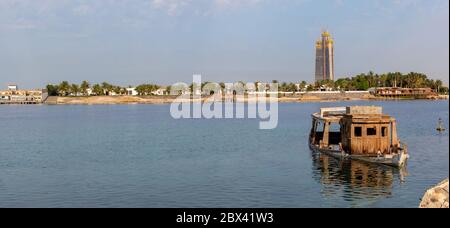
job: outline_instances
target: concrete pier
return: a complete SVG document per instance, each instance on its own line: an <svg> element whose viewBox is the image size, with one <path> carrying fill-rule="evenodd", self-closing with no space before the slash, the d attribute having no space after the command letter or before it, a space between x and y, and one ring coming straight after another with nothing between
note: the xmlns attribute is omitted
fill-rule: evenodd
<svg viewBox="0 0 450 228"><path fill-rule="evenodd" d="M18 106L18 104L22 105L27 104L40 104L40 102L34 101L4 101L0 100L0 105L13 105L17 104Z"/></svg>

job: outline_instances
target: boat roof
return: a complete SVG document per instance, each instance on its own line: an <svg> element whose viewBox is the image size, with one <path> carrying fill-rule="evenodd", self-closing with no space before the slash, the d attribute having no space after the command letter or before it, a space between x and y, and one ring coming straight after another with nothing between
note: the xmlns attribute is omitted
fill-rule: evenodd
<svg viewBox="0 0 450 228"><path fill-rule="evenodd" d="M331 107L329 108L321 108L319 112L312 115L314 119L322 120L326 120L332 122L339 122L343 117L346 113L347 108L345 107Z"/></svg>
<svg viewBox="0 0 450 228"><path fill-rule="evenodd" d="M359 119L363 122L379 122L380 120L389 121L394 120L390 116L384 115L382 107L378 106L350 106L346 107L336 107L320 108L320 112L312 114L313 118L318 120L330 122L339 122L343 117L350 116L355 119Z"/></svg>

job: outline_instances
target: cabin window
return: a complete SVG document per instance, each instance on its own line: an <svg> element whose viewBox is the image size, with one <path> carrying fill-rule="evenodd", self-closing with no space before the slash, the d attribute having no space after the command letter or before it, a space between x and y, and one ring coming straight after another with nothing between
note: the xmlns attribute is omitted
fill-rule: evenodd
<svg viewBox="0 0 450 228"><path fill-rule="evenodd" d="M362 137L362 127L355 127L354 130L354 136L357 137Z"/></svg>
<svg viewBox="0 0 450 228"><path fill-rule="evenodd" d="M377 131L376 127L372 127L374 128L367 128L367 136L376 136L377 135Z"/></svg>
<svg viewBox="0 0 450 228"><path fill-rule="evenodd" d="M334 123L335 124L331 123L330 124L329 132L340 132L341 128L342 127L338 124Z"/></svg>
<svg viewBox="0 0 450 228"><path fill-rule="evenodd" d="M387 137L388 133L388 128L386 127L382 127L382 137Z"/></svg>

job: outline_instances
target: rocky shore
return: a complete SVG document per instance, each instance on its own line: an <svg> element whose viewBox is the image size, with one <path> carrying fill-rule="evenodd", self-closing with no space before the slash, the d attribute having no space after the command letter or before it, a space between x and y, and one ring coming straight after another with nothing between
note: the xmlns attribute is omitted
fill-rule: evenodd
<svg viewBox="0 0 450 228"><path fill-rule="evenodd" d="M420 204L420 208L449 208L449 179L447 179L434 187L428 190L423 197L421 202Z"/></svg>

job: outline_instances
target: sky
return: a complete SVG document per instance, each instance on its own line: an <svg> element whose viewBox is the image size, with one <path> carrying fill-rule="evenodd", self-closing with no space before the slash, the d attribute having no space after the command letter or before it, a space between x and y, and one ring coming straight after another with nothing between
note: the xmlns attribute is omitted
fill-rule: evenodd
<svg viewBox="0 0 450 228"><path fill-rule="evenodd" d="M204 81L222 82L279 80L289 82L314 81L315 42L325 28L331 33L335 41L335 75L339 78L370 71L379 72L422 72L434 79L442 79L448 86L449 78L449 0L443 0L0 0L0 89L9 84L17 84L22 88L40 88L49 83L58 83L65 80L75 83L87 80L93 83L109 82L113 84L125 86L146 83L168 85L178 82L191 83L193 74L201 74Z"/></svg>

